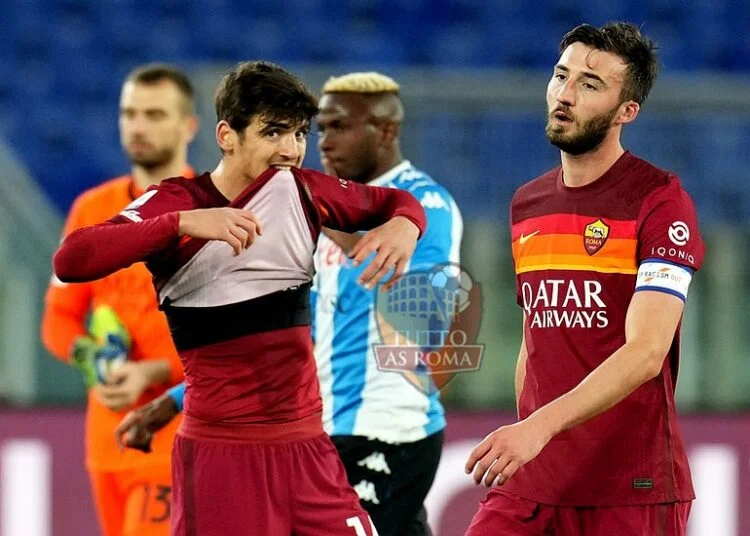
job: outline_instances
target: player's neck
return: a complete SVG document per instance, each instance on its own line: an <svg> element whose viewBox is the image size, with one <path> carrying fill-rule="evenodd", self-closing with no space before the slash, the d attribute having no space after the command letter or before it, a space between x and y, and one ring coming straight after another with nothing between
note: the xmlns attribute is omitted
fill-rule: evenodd
<svg viewBox="0 0 750 536"><path fill-rule="evenodd" d="M605 174L623 154L624 150L618 139L610 141L606 140L596 149L580 155L573 155L561 151L561 158L564 184L569 187L582 187L595 181Z"/></svg>
<svg viewBox="0 0 750 536"><path fill-rule="evenodd" d="M365 182L370 182L382 176L403 162L403 158L399 148L395 148L387 154L384 158L380 159L376 167Z"/></svg>
<svg viewBox="0 0 750 536"><path fill-rule="evenodd" d="M133 165L131 172L133 178L136 184L141 190L146 190L149 186L157 185L164 179L183 175L187 166L187 162L183 159L176 158L163 166L159 166L151 169L147 169L137 165Z"/></svg>
<svg viewBox="0 0 750 536"><path fill-rule="evenodd" d="M232 200L244 190L253 180L248 180L247 176L225 159L222 159L216 168L211 173L211 178L215 186L223 196L230 200Z"/></svg>

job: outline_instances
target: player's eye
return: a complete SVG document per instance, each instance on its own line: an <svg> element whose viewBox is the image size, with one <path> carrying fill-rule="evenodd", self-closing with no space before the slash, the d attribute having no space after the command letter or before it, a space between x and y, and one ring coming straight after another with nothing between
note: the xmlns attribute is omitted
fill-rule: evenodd
<svg viewBox="0 0 750 536"><path fill-rule="evenodd" d="M583 86L585 89L592 90L598 90L598 88L594 85L590 83L584 83Z"/></svg>

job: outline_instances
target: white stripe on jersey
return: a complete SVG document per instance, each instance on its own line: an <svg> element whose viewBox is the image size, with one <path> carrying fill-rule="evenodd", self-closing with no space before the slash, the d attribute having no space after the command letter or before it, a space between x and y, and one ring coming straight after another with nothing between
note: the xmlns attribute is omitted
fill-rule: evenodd
<svg viewBox="0 0 750 536"><path fill-rule="evenodd" d="M324 427L329 434L366 436L392 443L417 441L443 428L445 423L443 411L437 394L428 396L398 372L378 371L373 346L381 341L374 314L374 293L365 293L355 280L366 265L354 268L349 264L336 261L342 251L329 239L322 234L315 255L316 274L313 289L317 294L314 323L315 337L315 353L321 385L324 411ZM421 263L458 262L463 224L455 202L447 195L440 211L444 218L442 225L450 224L450 228L438 233L442 240L439 244L418 243L416 252L422 251ZM443 196L443 190L433 180L406 161L369 184L411 191L420 188L436 188L429 194ZM367 320L366 339L351 335L364 327ZM441 259L431 258L433 251L440 251Z"/></svg>
<svg viewBox="0 0 750 536"><path fill-rule="evenodd" d="M317 296L314 313L315 356L317 365L321 396L324 401L331 401L333 396L332 390L333 386L332 357L334 330L332 314L337 304L331 298L338 295L338 278L339 266L335 265L323 269L321 256L317 252L327 253L329 247L336 247L330 239L321 233L315 256L315 264L316 274L313 280L312 290ZM326 433L331 434L333 430L333 405L329 403L323 403L323 422Z"/></svg>

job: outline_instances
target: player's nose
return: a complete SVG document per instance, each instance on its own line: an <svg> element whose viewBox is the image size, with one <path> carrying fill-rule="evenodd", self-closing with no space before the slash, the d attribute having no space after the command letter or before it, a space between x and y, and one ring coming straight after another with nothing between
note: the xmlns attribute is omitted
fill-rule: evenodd
<svg viewBox="0 0 750 536"><path fill-rule="evenodd" d="M295 161L299 158L301 149L294 133L289 133L284 135L282 142L279 146L279 156L290 161Z"/></svg>
<svg viewBox="0 0 750 536"><path fill-rule="evenodd" d="M575 94L573 85L568 79L560 88L555 96L556 101L567 106L571 106L575 104Z"/></svg>

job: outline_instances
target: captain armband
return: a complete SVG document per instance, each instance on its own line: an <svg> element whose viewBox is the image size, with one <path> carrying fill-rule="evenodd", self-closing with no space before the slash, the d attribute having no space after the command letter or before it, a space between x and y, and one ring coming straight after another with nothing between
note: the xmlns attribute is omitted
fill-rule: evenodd
<svg viewBox="0 0 750 536"><path fill-rule="evenodd" d="M681 265L660 259L646 259L640 264L637 276L635 291L648 290L664 292L676 296L686 302L689 286L692 280L693 270Z"/></svg>

